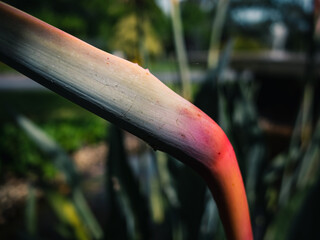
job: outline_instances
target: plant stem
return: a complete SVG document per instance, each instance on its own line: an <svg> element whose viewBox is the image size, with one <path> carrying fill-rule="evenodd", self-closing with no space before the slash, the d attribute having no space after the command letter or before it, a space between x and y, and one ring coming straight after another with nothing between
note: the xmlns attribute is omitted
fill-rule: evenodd
<svg viewBox="0 0 320 240"><path fill-rule="evenodd" d="M212 26L211 34L207 64L209 70L213 69L217 66L218 62L219 54L219 45L221 38L223 28L225 19L229 4L229 0L219 0L216 8L215 15Z"/></svg>
<svg viewBox="0 0 320 240"><path fill-rule="evenodd" d="M190 101L192 96L191 88L190 71L188 65L186 50L185 45L183 38L183 32L181 20L181 16L179 2L178 0L170 0L171 6L171 15L174 37L174 38L176 53L178 61L179 69L182 85L182 96Z"/></svg>
<svg viewBox="0 0 320 240"><path fill-rule="evenodd" d="M0 2L0 57L2 61L50 89L123 128L146 141L155 149L165 151L196 170L206 181L216 201L225 229L226 234L229 239L252 239L251 224L246 196L241 175L233 149L226 135L216 123L198 108L172 91L148 71L132 63L102 51L74 37L6 4Z"/></svg>

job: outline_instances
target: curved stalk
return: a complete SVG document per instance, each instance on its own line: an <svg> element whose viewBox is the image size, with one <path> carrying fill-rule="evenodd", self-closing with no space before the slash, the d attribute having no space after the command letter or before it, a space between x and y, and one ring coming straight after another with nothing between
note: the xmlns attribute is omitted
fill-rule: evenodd
<svg viewBox="0 0 320 240"><path fill-rule="evenodd" d="M252 239L252 233L247 201L242 179L233 149L227 137L218 125L198 108L172 91L148 71L137 65L102 51L66 33L4 3L0 3L0 59L7 64L52 90L104 118L114 123L148 142L152 147L168 153L195 169L206 181L217 203L228 239Z"/></svg>

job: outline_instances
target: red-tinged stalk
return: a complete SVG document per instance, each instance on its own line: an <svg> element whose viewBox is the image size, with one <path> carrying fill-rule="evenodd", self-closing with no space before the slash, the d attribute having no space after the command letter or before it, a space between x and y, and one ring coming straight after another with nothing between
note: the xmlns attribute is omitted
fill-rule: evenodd
<svg viewBox="0 0 320 240"><path fill-rule="evenodd" d="M215 122L199 109L194 106L180 111L179 122L184 126L184 130L181 136L187 143L183 147L185 152L190 156L197 160L195 165L193 165L194 169L203 177L208 185L217 204L219 211L228 239L253 239L252 235L251 224L246 196L245 190L235 154L232 146L224 132ZM197 163L201 163L199 166Z"/></svg>
<svg viewBox="0 0 320 240"><path fill-rule="evenodd" d="M148 71L137 65L102 51L64 32L10 6L0 2L0 59L9 65L50 89L145 140L154 148L167 152L196 170L206 181L217 203L228 239L252 239L251 225L245 191L237 162L232 146L224 133L216 123L195 106L172 91Z"/></svg>

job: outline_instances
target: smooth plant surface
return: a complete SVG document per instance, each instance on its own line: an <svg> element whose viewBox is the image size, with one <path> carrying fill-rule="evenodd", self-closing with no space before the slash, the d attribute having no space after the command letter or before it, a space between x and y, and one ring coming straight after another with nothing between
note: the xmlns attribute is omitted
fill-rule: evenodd
<svg viewBox="0 0 320 240"><path fill-rule="evenodd" d="M221 217L229 239L252 239L252 233L249 212L244 188L241 175L233 149L228 139L220 127L211 119L199 109L172 91L151 74L148 70L97 49L49 25L6 5L2 3L1 10L6 24L1 24L0 40L3 44L0 50L3 61L16 68L42 84L128 130L148 142L153 148L165 151L192 167L204 178L217 202ZM11 49L10 53L6 49Z"/></svg>

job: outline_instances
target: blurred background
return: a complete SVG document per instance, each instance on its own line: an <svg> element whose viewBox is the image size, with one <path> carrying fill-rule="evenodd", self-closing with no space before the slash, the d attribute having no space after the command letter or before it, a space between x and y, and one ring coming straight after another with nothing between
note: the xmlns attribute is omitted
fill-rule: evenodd
<svg viewBox="0 0 320 240"><path fill-rule="evenodd" d="M220 124L233 144L245 183L255 239L320 239L320 155L319 74L320 2L316 0L95 0L88 1L59 0L15 0L6 2L99 48L137 63L150 71L169 87L198 106ZM32 81L0 62L0 239L120 239L145 240L149 239L190 240L225 239L224 234L214 201L202 180L190 169L166 154L154 151L145 143Z"/></svg>

